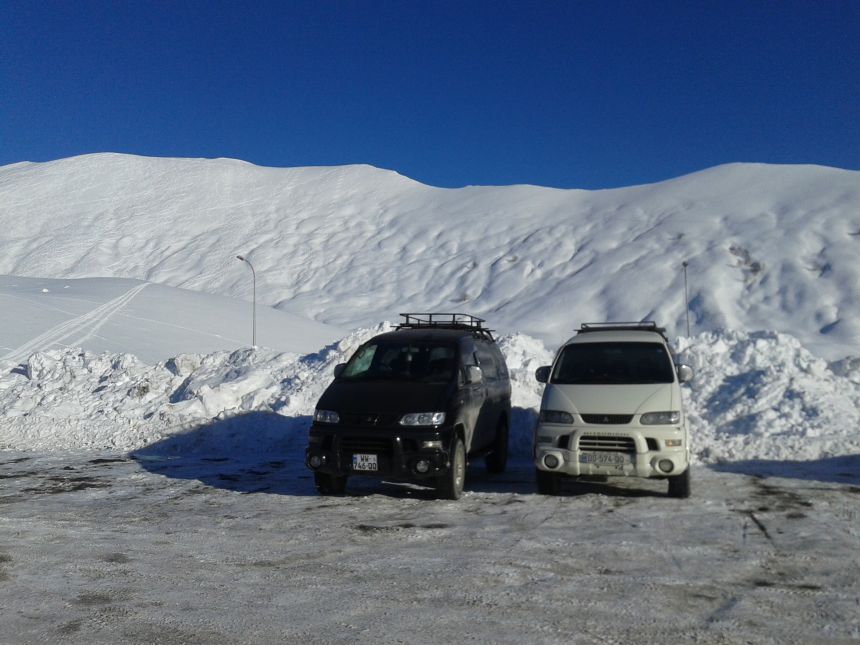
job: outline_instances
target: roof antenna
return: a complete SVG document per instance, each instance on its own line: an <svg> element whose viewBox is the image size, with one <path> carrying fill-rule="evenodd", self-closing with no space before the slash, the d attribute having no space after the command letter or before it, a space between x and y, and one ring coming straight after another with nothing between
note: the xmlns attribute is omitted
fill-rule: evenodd
<svg viewBox="0 0 860 646"><path fill-rule="evenodd" d="M689 305L688 292L687 275L687 271L688 263L685 259L682 263L684 278L685 309L686 319L687 337L689 338L691 335L690 328Z"/></svg>

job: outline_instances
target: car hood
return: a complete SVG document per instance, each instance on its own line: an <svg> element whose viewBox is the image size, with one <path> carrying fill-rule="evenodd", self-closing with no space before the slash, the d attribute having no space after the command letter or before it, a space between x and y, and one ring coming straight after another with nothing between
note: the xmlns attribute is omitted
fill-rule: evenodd
<svg viewBox="0 0 860 646"><path fill-rule="evenodd" d="M339 380L331 383L318 402L317 408L341 413L385 413L402 414L416 412L446 411L449 392L452 386L448 384L433 384L414 382L374 380L360 381Z"/></svg>
<svg viewBox="0 0 860 646"><path fill-rule="evenodd" d="M575 385L549 384L545 391L541 409L566 411L578 414L640 414L646 412L674 410L679 407L680 401L673 401L673 384L617 385Z"/></svg>

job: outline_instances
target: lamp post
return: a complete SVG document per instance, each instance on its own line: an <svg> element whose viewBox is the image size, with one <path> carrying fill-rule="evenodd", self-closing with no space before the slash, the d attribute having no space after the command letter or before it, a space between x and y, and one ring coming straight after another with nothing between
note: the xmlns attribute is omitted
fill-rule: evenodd
<svg viewBox="0 0 860 646"><path fill-rule="evenodd" d="M252 346L255 350L257 348L256 339L256 273L253 266L248 259L238 254L235 258L248 264L252 272L253 280L252 322Z"/></svg>
<svg viewBox="0 0 860 646"><path fill-rule="evenodd" d="M690 337L690 329L689 306L688 292L687 279L687 271L688 263L685 259L682 263L684 278L685 304L686 323L687 331L687 337Z"/></svg>

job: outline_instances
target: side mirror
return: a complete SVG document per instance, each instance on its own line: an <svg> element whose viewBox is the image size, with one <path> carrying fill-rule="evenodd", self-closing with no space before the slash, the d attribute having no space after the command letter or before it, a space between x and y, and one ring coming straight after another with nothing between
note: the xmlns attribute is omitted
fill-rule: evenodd
<svg viewBox="0 0 860 646"><path fill-rule="evenodd" d="M536 370L535 375L536 380L541 383L547 383L549 379L551 368L551 366L541 366Z"/></svg>
<svg viewBox="0 0 860 646"><path fill-rule="evenodd" d="M691 381L693 378L693 371L691 367L685 364L681 364L677 366L678 379L680 383L685 383Z"/></svg>
<svg viewBox="0 0 860 646"><path fill-rule="evenodd" d="M345 363L338 363L334 368L334 377L337 378L342 374L347 364Z"/></svg>
<svg viewBox="0 0 860 646"><path fill-rule="evenodd" d="M482 371L480 367L472 365L467 367L466 378L466 383L469 384L482 383L483 379Z"/></svg>

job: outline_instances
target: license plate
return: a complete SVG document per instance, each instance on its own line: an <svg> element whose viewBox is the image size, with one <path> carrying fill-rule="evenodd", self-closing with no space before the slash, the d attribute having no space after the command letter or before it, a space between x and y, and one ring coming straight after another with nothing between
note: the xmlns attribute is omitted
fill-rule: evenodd
<svg viewBox="0 0 860 646"><path fill-rule="evenodd" d="M378 471L378 462L376 454L353 454L352 467L354 471Z"/></svg>
<svg viewBox="0 0 860 646"><path fill-rule="evenodd" d="M602 466L613 466L620 467L624 465L628 460L626 455L622 453L610 452L582 452L579 456L579 462L585 464L592 464Z"/></svg>

